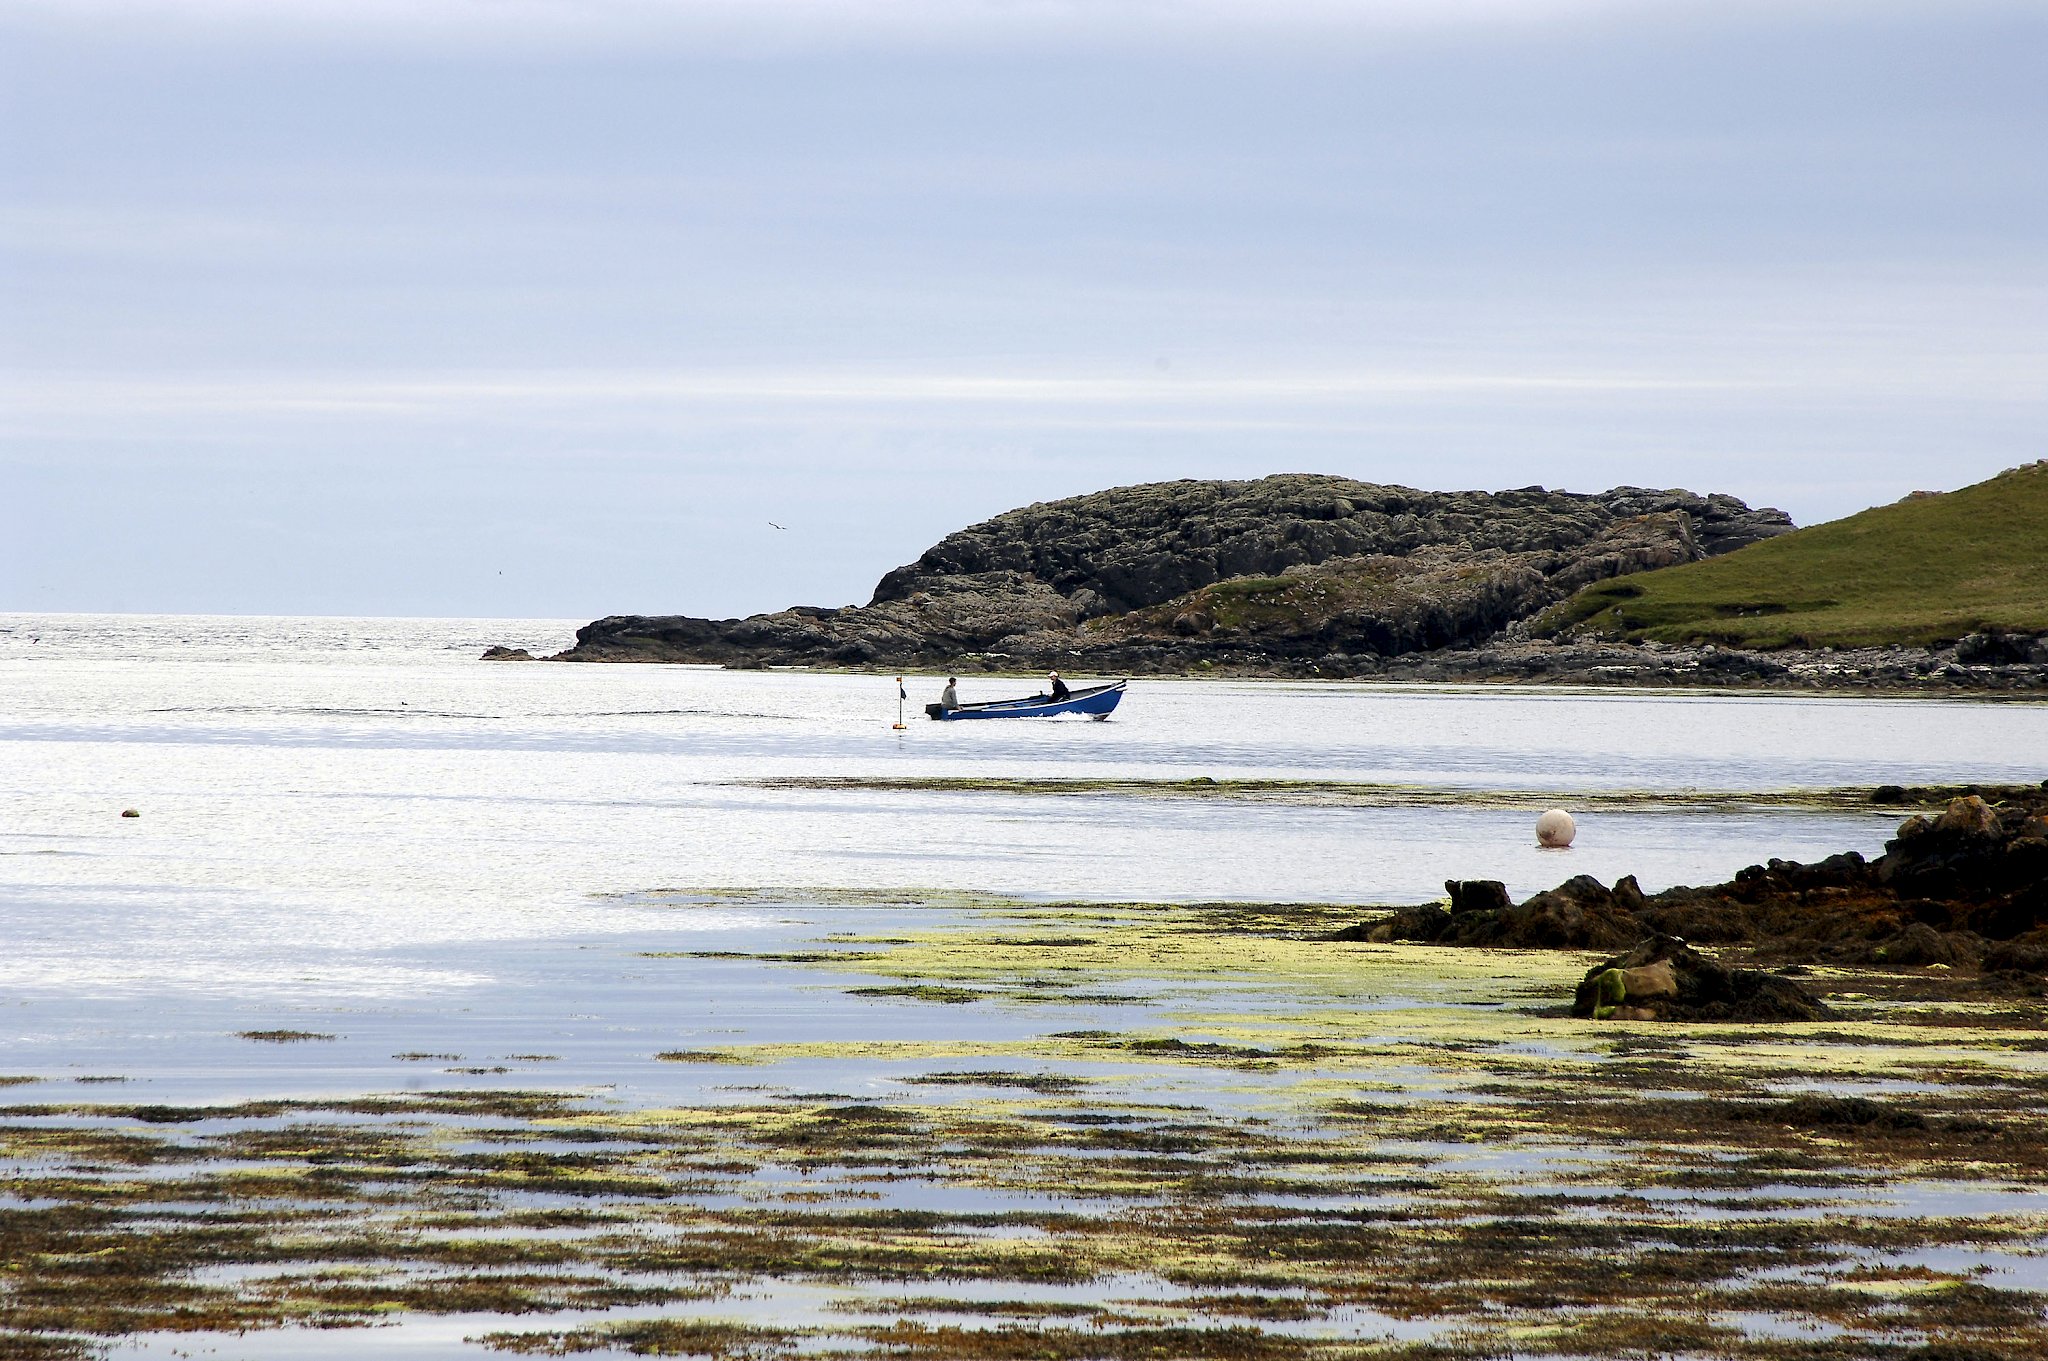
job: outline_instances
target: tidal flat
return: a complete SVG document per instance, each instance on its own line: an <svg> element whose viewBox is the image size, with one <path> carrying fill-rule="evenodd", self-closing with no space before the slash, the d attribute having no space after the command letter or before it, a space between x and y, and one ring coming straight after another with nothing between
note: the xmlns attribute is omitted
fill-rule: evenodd
<svg viewBox="0 0 2048 1361"><path fill-rule="evenodd" d="M5 1139L0 1355L448 1361L502 1354L901 1357L2039 1355L2048 1207L2038 1164L2048 1049L2038 998L1925 969L1807 974L1836 1014L1814 1026L1589 1025L1562 1014L1587 958L1328 941L1376 911L1437 900L1447 879L1501 879L1517 899L1575 876L1710 885L1762 860L1876 852L1911 806L1783 792L2042 779L2048 706L1769 696L1144 680L1107 724L893 724L894 678L651 667L491 667L475 661L487 641L559 650L567 623L39 616L0 623L0 1137ZM1535 846L1531 810L1554 801L1580 815L1571 851Z"/></svg>
<svg viewBox="0 0 2048 1361"><path fill-rule="evenodd" d="M1588 1023L1562 1013L1589 956L1362 944L1324 938L1363 915L1349 904L1066 902L985 895L734 890L646 894L640 907L688 916L812 908L781 935L746 948L638 949L652 987L719 989L749 977L811 999L805 1034L647 1049L637 1063L696 1081L690 1102L652 1103L546 1081L545 1055L525 1054L519 1081L367 1096L166 1104L126 1101L123 1087L38 1101L35 1082L6 1089L4 1355L346 1355L372 1337L396 1354L994 1357L1472 1358L1505 1356L2040 1357L2048 1352L2048 1018L2038 1000L1968 1001L1934 969L1808 975L1844 1019L1806 1027ZM460 1055L419 1049L392 1056L464 1081Z"/></svg>

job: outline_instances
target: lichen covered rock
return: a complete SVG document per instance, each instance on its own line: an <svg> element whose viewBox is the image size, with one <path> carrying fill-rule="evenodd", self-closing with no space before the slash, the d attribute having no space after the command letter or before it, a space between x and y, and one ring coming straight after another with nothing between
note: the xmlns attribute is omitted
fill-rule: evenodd
<svg viewBox="0 0 2048 1361"><path fill-rule="evenodd" d="M1751 1022L1815 1021L1832 1018L1833 1013L1796 980L1758 970L1728 968L1673 937L1659 935L1588 970L1573 999L1572 1015L1586 1019Z"/></svg>

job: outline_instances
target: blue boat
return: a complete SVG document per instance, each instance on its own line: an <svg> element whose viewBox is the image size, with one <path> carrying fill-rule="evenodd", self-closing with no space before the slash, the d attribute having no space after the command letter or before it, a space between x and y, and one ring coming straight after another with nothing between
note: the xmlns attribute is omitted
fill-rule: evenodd
<svg viewBox="0 0 2048 1361"><path fill-rule="evenodd" d="M926 713L930 718L941 721L1050 716L1081 713L1102 722L1116 708L1128 683L1126 679L1102 685L1071 691L1067 697L1056 701L1044 693L1024 698L961 705L949 710L937 703L926 705Z"/></svg>

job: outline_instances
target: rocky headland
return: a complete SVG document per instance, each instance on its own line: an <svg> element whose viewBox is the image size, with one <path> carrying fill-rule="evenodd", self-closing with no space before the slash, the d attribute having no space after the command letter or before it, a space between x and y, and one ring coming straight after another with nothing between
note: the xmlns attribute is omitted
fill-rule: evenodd
<svg viewBox="0 0 2048 1361"><path fill-rule="evenodd" d="M1710 560L1794 532L1788 516L1726 495L1626 487L1589 495L1534 487L1498 492L1432 492L1323 475L1289 474L1248 481L1180 481L1125 487L1017 509L957 532L883 577L866 606L796 607L740 619L614 615L585 626L557 660L988 671L1064 670L1105 674L1221 674L1432 681L1546 681L1582 684L1860 688L1890 691L2048 688L2048 637L1979 633L1931 646L1770 650L1549 636L1562 603L1613 579Z"/></svg>
<svg viewBox="0 0 2048 1361"><path fill-rule="evenodd" d="M948 536L912 563L885 574L867 605L837 609L801 606L742 619L616 615L586 626L561 660L669 661L745 665L929 666L962 663L1000 670L1080 660L1087 669L1145 672L1280 667L1353 674L1388 658L1478 645L1597 580L1706 558L1792 529L1788 516L1725 496L1626 487L1589 495L1533 488L1501 492L1430 492L1321 475L1279 475L1253 481L1179 481L1118 488L1014 510Z"/></svg>

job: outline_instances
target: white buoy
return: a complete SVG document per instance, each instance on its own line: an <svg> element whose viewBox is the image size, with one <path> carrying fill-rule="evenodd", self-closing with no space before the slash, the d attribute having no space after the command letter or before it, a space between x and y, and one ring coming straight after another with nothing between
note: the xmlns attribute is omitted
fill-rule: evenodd
<svg viewBox="0 0 2048 1361"><path fill-rule="evenodd" d="M1537 841L1541 847L1555 849L1569 848L1576 835L1576 823L1569 813L1560 809L1553 809L1540 814L1536 824Z"/></svg>

